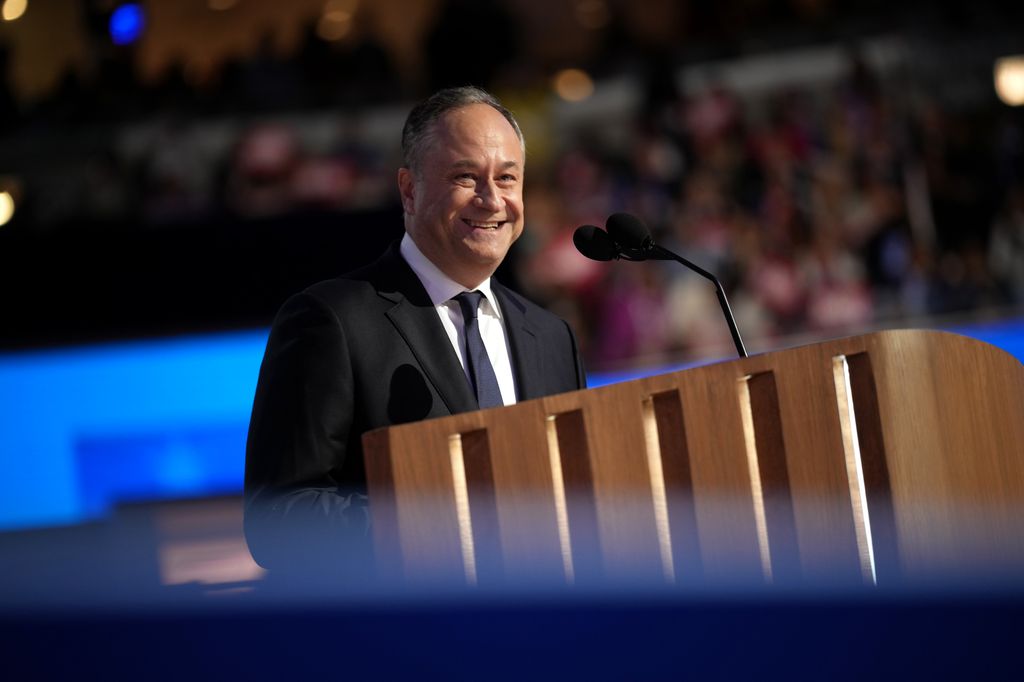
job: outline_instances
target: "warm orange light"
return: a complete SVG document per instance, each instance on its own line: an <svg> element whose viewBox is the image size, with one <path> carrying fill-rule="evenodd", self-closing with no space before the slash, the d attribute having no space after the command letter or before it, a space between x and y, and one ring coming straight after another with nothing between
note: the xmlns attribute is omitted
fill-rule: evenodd
<svg viewBox="0 0 1024 682"><path fill-rule="evenodd" d="M576 102L584 100L592 95L594 88L593 80L585 71L570 68L562 70L556 74L553 80L554 90L559 97L567 101Z"/></svg>
<svg viewBox="0 0 1024 682"><path fill-rule="evenodd" d="M8 191L2 191L0 194L0 226L3 226L12 220L15 210L15 204L13 196Z"/></svg>
<svg viewBox="0 0 1024 682"><path fill-rule="evenodd" d="M333 42L341 40L349 34L353 26L353 16L358 7L358 0L328 0L325 4L317 26L317 35L324 41Z"/></svg>
<svg viewBox="0 0 1024 682"><path fill-rule="evenodd" d="M994 68L994 83L996 92L1001 101L1010 106L1019 106L1024 105L1024 55L1018 55L1000 58L996 60Z"/></svg>
<svg viewBox="0 0 1024 682"><path fill-rule="evenodd" d="M321 16L317 26L317 35L322 39L329 42L334 42L343 39L350 31L352 27L352 22L351 15L339 10L333 10Z"/></svg>
<svg viewBox="0 0 1024 682"><path fill-rule="evenodd" d="M14 21L18 19L24 14L27 9L28 0L7 0L3 3L2 12L2 17L4 21Z"/></svg>

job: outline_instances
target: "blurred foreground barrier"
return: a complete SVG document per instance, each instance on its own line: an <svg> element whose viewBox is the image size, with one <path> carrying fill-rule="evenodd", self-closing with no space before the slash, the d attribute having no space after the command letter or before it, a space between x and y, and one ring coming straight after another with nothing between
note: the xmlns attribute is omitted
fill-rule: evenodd
<svg viewBox="0 0 1024 682"><path fill-rule="evenodd" d="M1018 581L1024 570L1024 366L1003 351L973 339L941 332L904 330L848 338L486 410L373 431L363 436L379 569L405 581L457 581L480 586L539 582L576 585L640 581L679 586L725 584L917 585L954 579Z"/></svg>

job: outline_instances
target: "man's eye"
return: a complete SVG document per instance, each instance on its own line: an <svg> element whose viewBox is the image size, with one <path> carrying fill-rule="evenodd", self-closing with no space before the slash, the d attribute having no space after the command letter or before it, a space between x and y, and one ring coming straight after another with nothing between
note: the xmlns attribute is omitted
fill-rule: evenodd
<svg viewBox="0 0 1024 682"><path fill-rule="evenodd" d="M505 174L499 177L499 181L507 183L511 183L517 181L517 176L510 174Z"/></svg>

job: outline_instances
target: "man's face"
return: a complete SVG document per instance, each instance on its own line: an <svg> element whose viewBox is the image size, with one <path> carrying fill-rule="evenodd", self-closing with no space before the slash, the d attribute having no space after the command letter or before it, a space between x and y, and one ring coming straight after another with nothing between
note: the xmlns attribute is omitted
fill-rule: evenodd
<svg viewBox="0 0 1024 682"><path fill-rule="evenodd" d="M446 113L434 123L415 170L402 167L398 177L405 215L406 229L421 251L449 277L467 287L475 287L493 273L523 229L523 176L525 159L521 144L512 126L497 110L485 104L472 104Z"/></svg>

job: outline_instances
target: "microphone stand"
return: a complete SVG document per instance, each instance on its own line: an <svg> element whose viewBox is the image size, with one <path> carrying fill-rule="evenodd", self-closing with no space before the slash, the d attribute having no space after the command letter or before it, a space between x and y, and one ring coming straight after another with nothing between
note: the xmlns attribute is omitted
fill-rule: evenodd
<svg viewBox="0 0 1024 682"><path fill-rule="evenodd" d="M725 317L738 354L742 358L748 357L722 284L716 276L688 260L656 244L652 244L643 250L647 251L659 260L675 260L713 283L716 290L716 294Z"/></svg>

